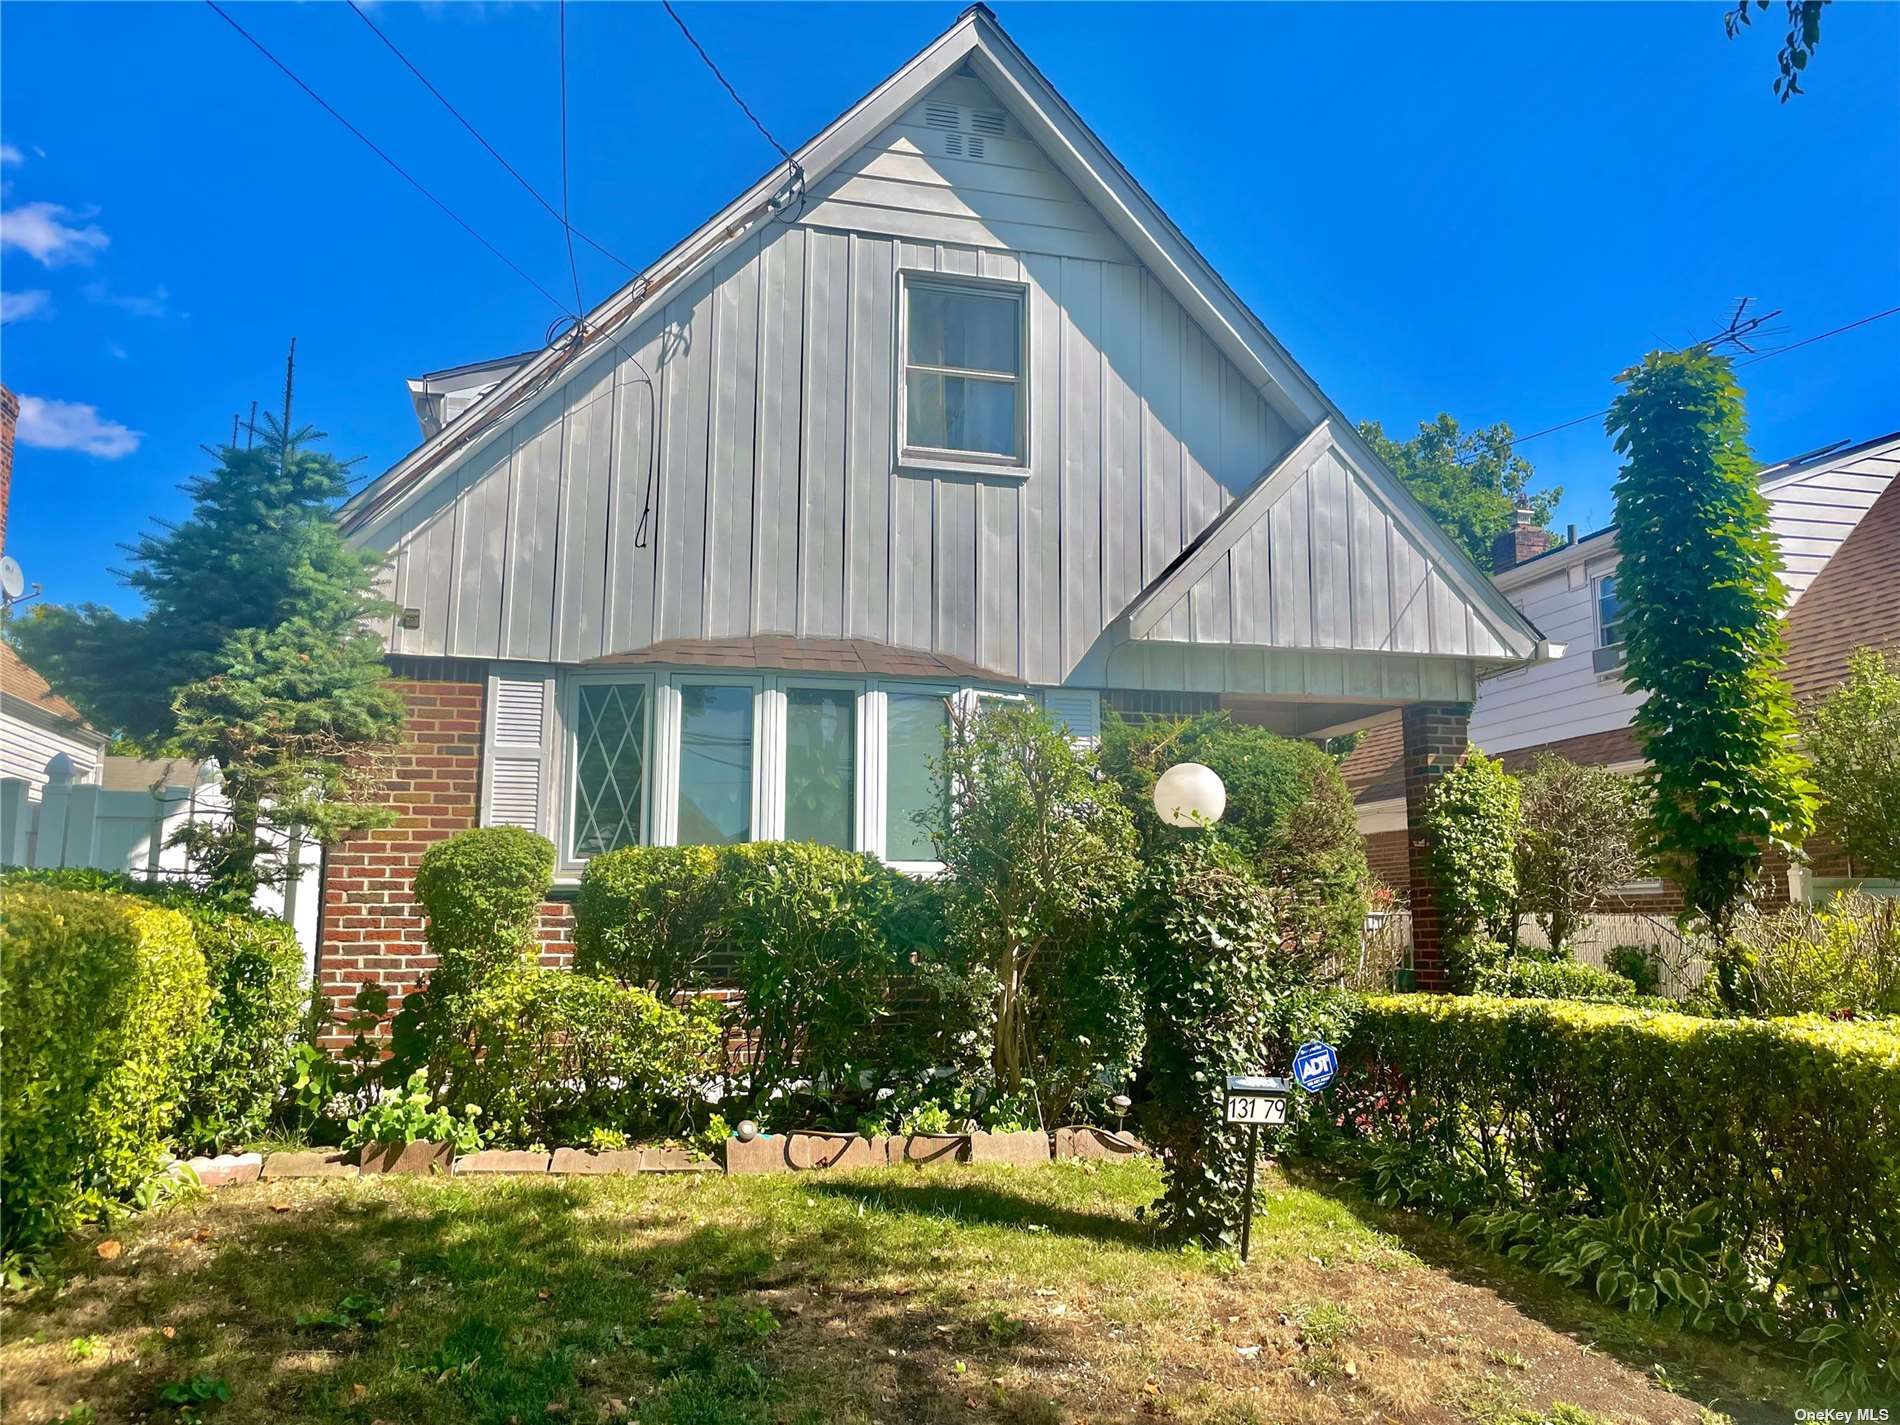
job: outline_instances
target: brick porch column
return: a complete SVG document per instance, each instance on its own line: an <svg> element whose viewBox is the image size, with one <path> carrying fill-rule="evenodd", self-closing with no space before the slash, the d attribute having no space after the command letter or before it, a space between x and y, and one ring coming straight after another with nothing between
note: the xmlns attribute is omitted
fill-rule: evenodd
<svg viewBox="0 0 1900 1425"><path fill-rule="evenodd" d="M1413 961L1416 989L1442 993L1447 987L1444 965L1445 932L1432 871L1430 838L1424 830L1426 805L1438 779L1460 762L1468 749L1469 703L1422 703L1406 706L1401 715L1403 767L1407 815Z"/></svg>

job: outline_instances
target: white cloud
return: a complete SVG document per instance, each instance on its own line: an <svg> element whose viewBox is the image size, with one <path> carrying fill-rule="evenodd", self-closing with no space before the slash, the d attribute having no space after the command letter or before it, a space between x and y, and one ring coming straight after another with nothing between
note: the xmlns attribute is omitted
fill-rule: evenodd
<svg viewBox="0 0 1900 1425"><path fill-rule="evenodd" d="M85 285L82 290L87 299L93 302L112 306L135 316L157 318L166 316L169 291L162 284L155 287L149 295L144 295L112 292L104 281L95 281Z"/></svg>
<svg viewBox="0 0 1900 1425"><path fill-rule="evenodd" d="M107 354L115 359L120 360L128 359L129 353L122 345L115 341L108 341L106 348Z"/></svg>
<svg viewBox="0 0 1900 1425"><path fill-rule="evenodd" d="M0 325L36 318L46 318L52 316L51 293L43 289L30 289L23 291L0 291Z"/></svg>
<svg viewBox="0 0 1900 1425"><path fill-rule="evenodd" d="M25 163L25 157L21 150L12 144L0 143L0 165L19 165Z"/></svg>
<svg viewBox="0 0 1900 1425"><path fill-rule="evenodd" d="M21 395L17 437L22 444L45 449L74 450L105 459L117 459L136 451L143 434L118 423L102 419L93 405Z"/></svg>
<svg viewBox="0 0 1900 1425"><path fill-rule="evenodd" d="M83 220L84 216L58 204L37 201L0 214L0 247L18 247L48 268L74 264L89 265L109 243L108 234L95 224L74 225L66 219Z"/></svg>

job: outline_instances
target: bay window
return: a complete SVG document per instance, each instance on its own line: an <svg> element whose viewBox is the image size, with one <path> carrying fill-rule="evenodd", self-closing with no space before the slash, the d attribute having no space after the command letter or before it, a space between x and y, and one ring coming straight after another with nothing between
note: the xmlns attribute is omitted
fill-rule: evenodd
<svg viewBox="0 0 1900 1425"><path fill-rule="evenodd" d="M890 692L886 712L886 770L885 859L894 862L934 862L937 852L927 825L918 825L921 813L928 823L940 803L939 788L930 763L943 757L949 705L942 693Z"/></svg>
<svg viewBox="0 0 1900 1425"><path fill-rule="evenodd" d="M581 860L645 840L649 690L644 682L580 682L574 688L570 728L574 749L574 774L569 797L571 858Z"/></svg>
<svg viewBox="0 0 1900 1425"><path fill-rule="evenodd" d="M786 690L784 837L789 840L812 841L843 849L857 849L857 692L850 688L792 687Z"/></svg>
<svg viewBox="0 0 1900 1425"><path fill-rule="evenodd" d="M754 689L751 684L682 682L679 687L679 738L677 844L732 844L752 840Z"/></svg>

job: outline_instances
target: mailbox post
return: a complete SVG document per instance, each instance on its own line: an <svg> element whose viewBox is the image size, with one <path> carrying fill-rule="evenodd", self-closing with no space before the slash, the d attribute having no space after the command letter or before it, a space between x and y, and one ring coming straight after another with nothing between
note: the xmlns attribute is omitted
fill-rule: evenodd
<svg viewBox="0 0 1900 1425"><path fill-rule="evenodd" d="M1288 1082L1283 1078L1247 1075L1231 1075L1226 1078L1224 1121L1229 1124L1245 1124L1248 1131L1248 1151L1245 1184L1245 1200L1240 1255L1243 1264L1249 1256L1259 1130L1262 1125L1283 1126L1287 1120Z"/></svg>

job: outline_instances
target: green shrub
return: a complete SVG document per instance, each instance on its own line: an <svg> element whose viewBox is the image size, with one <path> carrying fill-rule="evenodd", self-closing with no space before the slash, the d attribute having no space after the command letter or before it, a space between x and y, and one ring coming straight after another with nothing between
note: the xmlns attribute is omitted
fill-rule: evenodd
<svg viewBox="0 0 1900 1425"><path fill-rule="evenodd" d="M735 1028L742 1043L748 1098L756 1113L798 1081L808 1081L819 1094L853 1093L864 1070L876 1068L899 974L901 950L889 933L911 900L913 882L871 857L810 843L760 842L724 849L718 864L727 894L721 932L736 949L735 979L743 996L735 1007Z"/></svg>
<svg viewBox="0 0 1900 1425"><path fill-rule="evenodd" d="M189 1048L211 1000L202 958L194 947L190 924L179 912L114 894L10 884L0 890L0 1049L4 1056L4 1118L0 1122L0 1195L7 1209L0 1244L8 1252L36 1247L100 1213L158 1168L183 1086Z"/></svg>
<svg viewBox="0 0 1900 1425"><path fill-rule="evenodd" d="M1637 878L1643 869L1636 843L1644 813L1644 792L1639 780L1600 766L1579 765L1547 752L1539 752L1519 781L1521 823L1514 854L1517 895L1514 919L1528 914L1543 931L1553 958L1561 956L1582 922L1594 913L1607 893Z"/></svg>
<svg viewBox="0 0 1900 1425"><path fill-rule="evenodd" d="M583 873L575 908L575 969L647 988L666 1001L688 989L703 987L731 971L731 955L721 953L722 918L729 888L721 874L721 849L707 846L627 847L590 859Z"/></svg>
<svg viewBox="0 0 1900 1425"><path fill-rule="evenodd" d="M1848 678L1802 713L1804 743L1813 763L1813 777L1822 802L1820 820L1842 845L1860 874L1900 880L1900 662L1891 665L1883 652L1867 646L1850 655Z"/></svg>
<svg viewBox="0 0 1900 1425"><path fill-rule="evenodd" d="M1518 784L1500 762L1474 749L1466 759L1441 778L1433 791L1425 815L1440 910L1446 921L1447 938L1477 937L1507 945L1515 944L1518 885L1514 859L1521 828L1521 809ZM1454 979L1455 989L1468 986Z"/></svg>
<svg viewBox="0 0 1900 1425"><path fill-rule="evenodd" d="M1646 998L1628 978L1597 966L1566 960L1544 960L1516 957L1479 971L1474 988L1476 993L1511 998L1547 999L1630 1004L1641 1002Z"/></svg>
<svg viewBox="0 0 1900 1425"><path fill-rule="evenodd" d="M1223 780L1227 801L1222 820L1208 831L1186 833L1189 837L1211 835L1252 861L1273 896L1276 920L1291 952L1314 967L1356 963L1372 885L1351 795L1339 773L1337 760L1311 742L1283 737L1261 727L1236 723L1225 711L1181 719L1124 720L1111 711L1105 721L1100 761L1130 811L1145 856L1179 843L1185 833L1161 823L1151 803L1155 781L1169 767L1188 760L1208 766Z"/></svg>
<svg viewBox="0 0 1900 1425"><path fill-rule="evenodd" d="M1341 1075L1332 1093L1379 1196L1476 1216L1471 1228L1547 1272L1668 1323L1725 1329L1745 1324L1780 1335L1815 1332L1818 1386L1859 1384L1866 1399L1881 1368L1883 1394L1900 1384L1881 1356L1900 1362L1900 1159L1891 1148L1900 1127L1900 1023L1706 1019L1616 1006L1412 995L1367 1000L1343 1043Z"/></svg>
<svg viewBox="0 0 1900 1425"><path fill-rule="evenodd" d="M1266 836L1256 861L1259 873L1272 894L1276 922L1285 949L1302 974L1339 971L1359 963L1372 882L1354 800L1333 759L1324 756L1305 759L1305 793Z"/></svg>
<svg viewBox="0 0 1900 1425"><path fill-rule="evenodd" d="M1640 994L1655 995L1660 989L1663 971L1662 961L1654 946L1625 944L1613 946L1605 953L1605 967L1629 981Z"/></svg>
<svg viewBox="0 0 1900 1425"><path fill-rule="evenodd" d="M1137 894L1130 923L1146 989L1147 1043L1145 1063L1149 1100L1141 1120L1143 1136L1162 1155L1165 1191L1153 1207L1165 1230L1178 1237L1215 1247L1236 1241L1245 1203L1247 1137L1224 1125L1224 1075L1259 1071L1262 1048L1273 1027L1269 1011L1279 979L1273 962L1280 951L1268 893L1236 850L1205 837L1186 841L1152 859Z"/></svg>
<svg viewBox="0 0 1900 1425"><path fill-rule="evenodd" d="M284 1085L308 1002L304 978L304 954L290 925L177 882L148 880L92 867L7 871L4 885L46 885L72 889L110 891L142 898L183 913L191 923L194 943L204 958L212 996L210 1008L195 1033L176 1122L168 1132L181 1150L217 1150L263 1134Z"/></svg>
<svg viewBox="0 0 1900 1425"><path fill-rule="evenodd" d="M465 1103L459 1115L450 1106L435 1104L428 1088L426 1071L418 1070L401 1086L384 1091L359 1114L349 1120L345 1146L356 1147L382 1143L449 1142L460 1153L473 1153L484 1145L478 1122L482 1112L478 1105Z"/></svg>
<svg viewBox="0 0 1900 1425"><path fill-rule="evenodd" d="M433 845L422 854L414 876L413 891L425 913L428 942L438 962L430 983L438 993L472 986L492 971L535 959L540 908L552 880L556 851L547 839L520 828L501 826L468 830Z"/></svg>
<svg viewBox="0 0 1900 1425"><path fill-rule="evenodd" d="M184 1096L179 1108L178 1135L181 1147L214 1150L242 1143L264 1133L286 1080L308 999L304 978L304 953L291 926L274 918L199 904L179 907L191 922L195 942L204 959L212 993L211 1006L194 1044Z"/></svg>
<svg viewBox="0 0 1900 1425"><path fill-rule="evenodd" d="M717 1006L703 999L676 1010L642 989L620 986L603 978L539 966L525 966L490 977L460 1005L456 1051L447 1061L438 1100L480 1105L488 1139L506 1145L587 1143L603 1132L638 1137L686 1132L692 1127L695 1087L715 1075L720 1037Z"/></svg>
<svg viewBox="0 0 1900 1425"><path fill-rule="evenodd" d="M1058 1123L1098 1077L1107 1076L1120 1088L1138 1058L1141 1034L1131 950L1118 922L1138 871L1135 835L1127 809L1101 781L1094 751L1074 746L1064 730L1033 706L1003 701L953 717L939 775L952 789L949 822L938 843L946 870L942 890L952 951L963 963L982 970L995 989L991 1069L1000 1094L1040 1101Z"/></svg>
<svg viewBox="0 0 1900 1425"><path fill-rule="evenodd" d="M1762 1016L1782 1016L1808 1013L1900 1015L1900 901L1851 892L1839 894L1824 908L1793 904L1768 913L1752 907L1738 914L1730 929L1730 953L1737 965L1737 999L1740 1012Z"/></svg>

